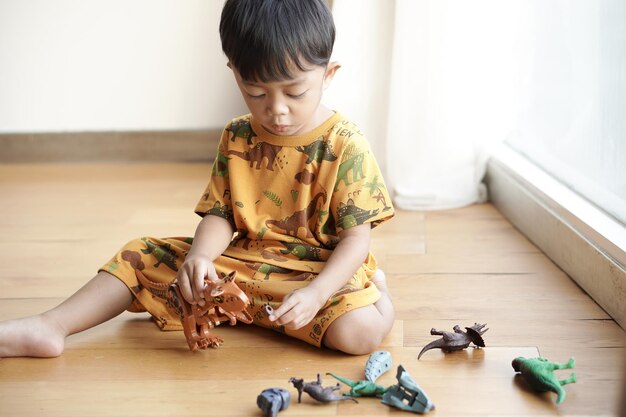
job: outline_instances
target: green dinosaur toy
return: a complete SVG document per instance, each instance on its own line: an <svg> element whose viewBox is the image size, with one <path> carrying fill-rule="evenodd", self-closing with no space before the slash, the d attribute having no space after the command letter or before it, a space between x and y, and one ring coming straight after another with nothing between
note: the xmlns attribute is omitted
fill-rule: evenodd
<svg viewBox="0 0 626 417"><path fill-rule="evenodd" d="M351 397L376 397L381 398L388 388L386 388L373 382L367 380L357 381L353 381L349 379L342 377L336 375L332 373L326 373L326 375L329 375L343 383L351 387L351 390L343 395Z"/></svg>
<svg viewBox="0 0 626 417"><path fill-rule="evenodd" d="M565 400L566 394L562 386L567 384L576 382L577 378L574 372L566 380L558 380L553 371L561 369L573 369L575 366L575 361L573 357L565 364L556 363L544 358L530 358L518 357L512 361L512 366L516 372L520 372L522 377L531 388L536 391L541 392L551 391L557 393L557 404L561 403Z"/></svg>

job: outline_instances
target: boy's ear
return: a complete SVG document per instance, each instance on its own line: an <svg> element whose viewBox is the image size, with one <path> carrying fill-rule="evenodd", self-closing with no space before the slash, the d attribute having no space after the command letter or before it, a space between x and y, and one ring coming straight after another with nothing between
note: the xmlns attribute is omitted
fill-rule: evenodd
<svg viewBox="0 0 626 417"><path fill-rule="evenodd" d="M341 68L341 64L337 62L330 62L327 67L324 76L323 88L326 89L330 84L334 76L339 68Z"/></svg>

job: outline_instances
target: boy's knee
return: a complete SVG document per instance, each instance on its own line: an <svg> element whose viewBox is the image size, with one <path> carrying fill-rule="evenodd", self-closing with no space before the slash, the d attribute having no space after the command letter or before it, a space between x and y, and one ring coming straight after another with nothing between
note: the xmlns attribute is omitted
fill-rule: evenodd
<svg viewBox="0 0 626 417"><path fill-rule="evenodd" d="M380 326L377 326L375 321L370 320L357 314L348 315L349 313L336 320L327 331L324 341L325 346L353 355L362 355L369 354L377 350L385 336ZM355 311L350 313L357 313Z"/></svg>
<svg viewBox="0 0 626 417"><path fill-rule="evenodd" d="M333 342L332 348L352 355L364 355L369 354L377 350L380 345L382 338L375 334L362 334L358 335L350 335L352 336L343 335L335 339Z"/></svg>
<svg viewBox="0 0 626 417"><path fill-rule="evenodd" d="M345 346L345 349L341 350L346 353L354 355L365 355L370 354L377 350L382 342L382 338L374 336L375 337L364 337L360 339L354 339Z"/></svg>

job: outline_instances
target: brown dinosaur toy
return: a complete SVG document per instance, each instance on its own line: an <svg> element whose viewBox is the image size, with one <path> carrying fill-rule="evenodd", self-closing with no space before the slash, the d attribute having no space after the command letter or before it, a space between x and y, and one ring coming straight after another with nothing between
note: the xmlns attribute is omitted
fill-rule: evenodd
<svg viewBox="0 0 626 417"><path fill-rule="evenodd" d="M351 397L338 395L333 392L340 389L340 385L338 382L335 386L329 387L323 387L321 376L318 372L316 381L304 383L303 379L298 379L292 376L289 380L298 391L298 403L300 403L302 392L306 392L308 394L314 399L320 402L326 403L334 401L341 401L350 400L358 403L358 401Z"/></svg>
<svg viewBox="0 0 626 417"><path fill-rule="evenodd" d="M215 283L205 278L206 285L203 295L205 302L204 306L189 304L184 298L177 283L171 284L168 293L168 304L178 312L181 317L183 328L189 347L193 351L210 347L217 347L224 341L220 337L210 334L210 330L225 321L234 326L238 320L245 323L252 323L252 317L246 309L249 305L249 300L245 293L233 282L237 272L232 272L221 280Z"/></svg>
<svg viewBox="0 0 626 417"><path fill-rule="evenodd" d="M436 348L442 349L445 353L467 348L472 343L479 347L486 347L482 336L488 329L482 329L487 325L476 323L470 327L465 327L466 332L462 331L459 325L455 325L452 332L443 331L433 328L431 330L431 335L439 335L443 337L427 344L421 351L418 356L418 361L423 353L431 349Z"/></svg>

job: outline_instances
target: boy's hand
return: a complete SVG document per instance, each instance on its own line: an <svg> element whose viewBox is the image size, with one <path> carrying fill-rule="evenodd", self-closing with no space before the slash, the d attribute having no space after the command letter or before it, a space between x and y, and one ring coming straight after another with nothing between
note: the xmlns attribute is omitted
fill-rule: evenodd
<svg viewBox="0 0 626 417"><path fill-rule="evenodd" d="M212 261L209 257L202 255L195 255L189 254L179 269L176 279L181 290L182 294L186 301L192 304L204 305L205 301L202 295L205 288L205 277L214 282L219 280Z"/></svg>
<svg viewBox="0 0 626 417"><path fill-rule="evenodd" d="M285 297L280 307L276 309L269 319L279 325L283 325L289 329L296 330L308 324L325 304L326 300L323 295L318 290L311 286L308 286L294 291Z"/></svg>

